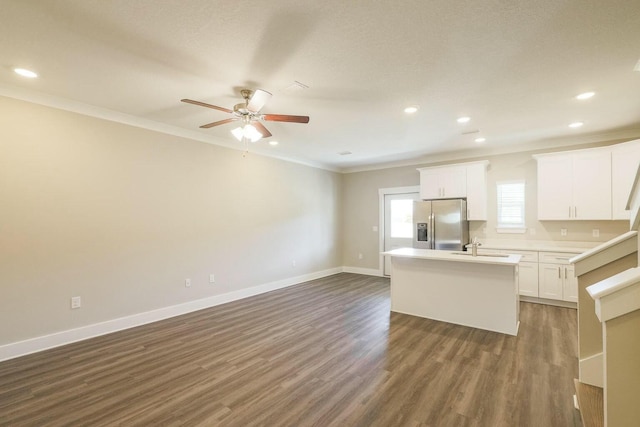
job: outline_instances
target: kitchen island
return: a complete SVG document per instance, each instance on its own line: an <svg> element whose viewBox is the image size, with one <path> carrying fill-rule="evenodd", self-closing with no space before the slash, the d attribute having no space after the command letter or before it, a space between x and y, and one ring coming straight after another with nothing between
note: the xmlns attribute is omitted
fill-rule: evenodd
<svg viewBox="0 0 640 427"><path fill-rule="evenodd" d="M519 323L518 267L520 255L484 255L472 256L470 252L449 251L408 248L399 248L381 254L391 257L391 311L513 335L517 335Z"/></svg>

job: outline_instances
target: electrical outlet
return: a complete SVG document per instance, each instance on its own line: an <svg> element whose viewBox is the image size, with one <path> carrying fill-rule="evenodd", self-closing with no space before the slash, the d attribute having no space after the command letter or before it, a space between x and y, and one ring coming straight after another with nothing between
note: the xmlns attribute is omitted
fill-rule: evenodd
<svg viewBox="0 0 640 427"><path fill-rule="evenodd" d="M592 236L595 237L599 237L600 233L599 234L599 229L593 229L592 232Z"/></svg>
<svg viewBox="0 0 640 427"><path fill-rule="evenodd" d="M71 297L71 307L72 309L76 309L81 307L81 296Z"/></svg>
<svg viewBox="0 0 640 427"><path fill-rule="evenodd" d="M209 277L209 283L215 283L215 278L214 274L210 274Z"/></svg>
<svg viewBox="0 0 640 427"><path fill-rule="evenodd" d="M566 228L562 228L560 231L561 236L567 236L567 230Z"/></svg>
<svg viewBox="0 0 640 427"><path fill-rule="evenodd" d="M372 231L374 232L378 232L378 226L372 226Z"/></svg>
<svg viewBox="0 0 640 427"><path fill-rule="evenodd" d="M363 258L363 254L361 253L358 254L358 259L362 260Z"/></svg>
<svg viewBox="0 0 640 427"><path fill-rule="evenodd" d="M186 280L185 278L185 287L190 287L191 285L191 281L188 277Z"/></svg>

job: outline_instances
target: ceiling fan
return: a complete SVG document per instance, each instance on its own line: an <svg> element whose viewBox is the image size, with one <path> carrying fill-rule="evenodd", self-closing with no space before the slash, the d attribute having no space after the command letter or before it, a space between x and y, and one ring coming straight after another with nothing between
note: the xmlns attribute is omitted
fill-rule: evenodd
<svg viewBox="0 0 640 427"><path fill-rule="evenodd" d="M272 93L259 89L254 90L245 89L240 91L245 101L234 105L233 110L189 99L181 99L182 102L188 103L225 112L233 115L232 117L203 125L199 128L209 128L233 122L240 121L242 125L232 130L232 132L239 141L248 141L255 142L261 138L267 138L273 136L262 123L262 121L290 122L295 123L309 123L309 116L302 116L275 114L262 114L260 111L271 97Z"/></svg>

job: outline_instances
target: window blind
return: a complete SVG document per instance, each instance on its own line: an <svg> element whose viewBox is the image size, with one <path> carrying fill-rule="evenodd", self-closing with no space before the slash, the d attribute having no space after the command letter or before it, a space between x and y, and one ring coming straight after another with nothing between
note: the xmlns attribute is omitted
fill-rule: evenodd
<svg viewBox="0 0 640 427"><path fill-rule="evenodd" d="M498 227L512 227L525 228L525 181L512 181L510 182L503 182L497 183L498 223Z"/></svg>

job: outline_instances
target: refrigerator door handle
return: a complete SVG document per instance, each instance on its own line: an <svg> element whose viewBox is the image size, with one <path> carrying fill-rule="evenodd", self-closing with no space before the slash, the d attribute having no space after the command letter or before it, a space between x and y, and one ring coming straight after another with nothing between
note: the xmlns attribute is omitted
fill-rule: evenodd
<svg viewBox="0 0 640 427"><path fill-rule="evenodd" d="M431 249L435 249L435 215L432 213L430 216L430 234L431 238L430 243L430 247Z"/></svg>

